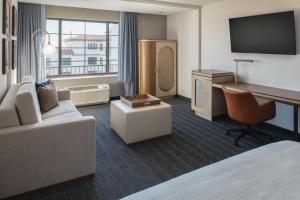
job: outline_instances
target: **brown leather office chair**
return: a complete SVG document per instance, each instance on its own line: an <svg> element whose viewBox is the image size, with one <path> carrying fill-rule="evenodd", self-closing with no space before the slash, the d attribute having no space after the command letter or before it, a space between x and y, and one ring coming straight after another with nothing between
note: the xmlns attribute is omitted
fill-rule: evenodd
<svg viewBox="0 0 300 200"><path fill-rule="evenodd" d="M272 140L274 139L269 135L260 131L252 129L252 126L262 123L271 119L275 117L276 113L276 109L274 101L269 101L262 104L259 104L251 92L239 92L232 90L226 89L224 86L223 90L226 100L229 117L233 120L245 125L246 125L246 129L228 130L227 131L228 136L233 132L242 132L235 140L235 145L238 145L238 141L242 138L247 135L251 135L255 133L267 136Z"/></svg>

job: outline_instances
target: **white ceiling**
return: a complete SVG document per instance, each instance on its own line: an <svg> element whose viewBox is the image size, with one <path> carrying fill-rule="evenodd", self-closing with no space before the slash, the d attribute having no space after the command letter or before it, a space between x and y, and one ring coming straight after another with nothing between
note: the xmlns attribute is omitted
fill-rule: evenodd
<svg viewBox="0 0 300 200"><path fill-rule="evenodd" d="M20 2L38 3L40 4L55 5L73 7L77 7L97 9L108 10L123 11L143 13L169 15L186 11L190 9L196 9L200 6L206 5L210 3L213 3L217 1L222 1L220 0L20 0Z"/></svg>

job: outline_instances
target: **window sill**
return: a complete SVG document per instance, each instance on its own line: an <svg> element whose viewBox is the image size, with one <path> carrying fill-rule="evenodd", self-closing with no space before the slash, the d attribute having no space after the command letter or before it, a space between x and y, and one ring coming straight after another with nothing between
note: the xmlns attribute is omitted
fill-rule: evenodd
<svg viewBox="0 0 300 200"><path fill-rule="evenodd" d="M50 79L54 81L65 80L71 80L86 79L101 78L105 78L118 77L118 74L108 74L104 75L89 75L77 76L65 77L67 76L61 77L52 78Z"/></svg>

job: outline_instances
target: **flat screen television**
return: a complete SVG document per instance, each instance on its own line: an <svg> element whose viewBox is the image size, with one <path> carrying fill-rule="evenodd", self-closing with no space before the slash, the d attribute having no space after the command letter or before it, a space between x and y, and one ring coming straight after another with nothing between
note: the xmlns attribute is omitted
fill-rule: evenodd
<svg viewBox="0 0 300 200"><path fill-rule="evenodd" d="M230 29L231 44L231 48L232 52L243 53L252 53L275 54L279 54L296 55L296 41L295 24L294 11L287 11L289 12L284 12L261 15L247 17L235 18L229 19Z"/></svg>

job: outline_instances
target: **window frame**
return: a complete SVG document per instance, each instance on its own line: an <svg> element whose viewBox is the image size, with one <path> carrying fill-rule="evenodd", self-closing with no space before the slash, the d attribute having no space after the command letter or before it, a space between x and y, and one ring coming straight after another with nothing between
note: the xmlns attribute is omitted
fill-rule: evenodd
<svg viewBox="0 0 300 200"><path fill-rule="evenodd" d="M58 36L58 75L47 75L47 78L54 78L75 77L85 76L106 75L116 75L120 72L111 72L109 71L110 67L110 59L109 61L110 56L109 51L110 53L110 42L109 25L112 24L118 24L119 26L119 22L111 21L90 20L78 19L74 19L56 18L52 18L50 17L45 20L54 20L58 21L58 33L49 33L52 34L57 34ZM106 73L86 73L78 74L64 75L62 71L62 35L63 37L62 28L62 21L88 22L99 23L105 23L106 25L106 47L103 47L103 49L106 53L106 60L105 65L106 69ZM84 67L88 67L88 65L84 65ZM89 47L85 46L86 47L85 52L87 48ZM86 40L85 43L87 43ZM119 33L118 36L119 38Z"/></svg>

